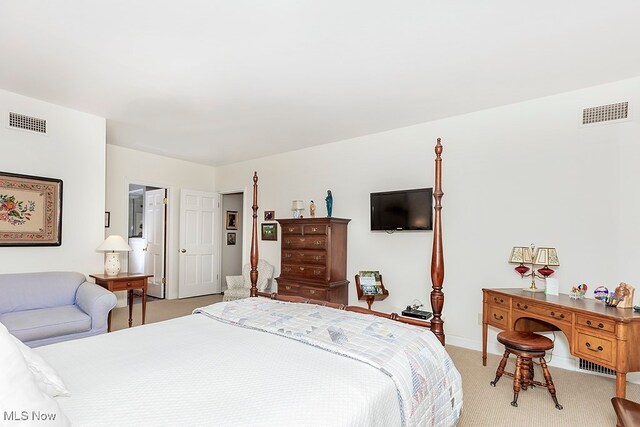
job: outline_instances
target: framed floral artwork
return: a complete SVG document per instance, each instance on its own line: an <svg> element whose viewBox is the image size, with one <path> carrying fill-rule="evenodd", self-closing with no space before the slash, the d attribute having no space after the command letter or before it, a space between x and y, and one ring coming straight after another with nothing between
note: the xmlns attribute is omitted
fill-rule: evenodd
<svg viewBox="0 0 640 427"><path fill-rule="evenodd" d="M62 210L62 194L63 182L59 179L41 177L0 172L0 246L61 246Z"/></svg>

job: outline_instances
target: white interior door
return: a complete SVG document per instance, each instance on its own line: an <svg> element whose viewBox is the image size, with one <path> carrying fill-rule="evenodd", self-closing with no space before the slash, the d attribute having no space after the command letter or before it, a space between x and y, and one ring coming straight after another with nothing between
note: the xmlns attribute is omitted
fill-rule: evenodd
<svg viewBox="0 0 640 427"><path fill-rule="evenodd" d="M145 273L154 275L148 279L148 295L160 298L165 298L164 274L165 248L165 211L166 189L158 189L145 192L143 231L143 238L145 238L147 243L145 254Z"/></svg>
<svg viewBox="0 0 640 427"><path fill-rule="evenodd" d="M219 194L189 190L182 190L180 206L180 231L179 276L178 297L182 298L217 293L221 292L219 274L219 260L216 241L217 235L216 231L219 227Z"/></svg>

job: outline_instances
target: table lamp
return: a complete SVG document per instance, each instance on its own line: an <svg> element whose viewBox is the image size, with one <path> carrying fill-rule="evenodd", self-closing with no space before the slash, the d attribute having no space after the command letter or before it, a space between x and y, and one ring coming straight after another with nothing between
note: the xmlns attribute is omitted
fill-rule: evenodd
<svg viewBox="0 0 640 427"><path fill-rule="evenodd" d="M102 251L106 253L105 265L104 267L106 276L114 276L118 274L121 268L120 259L120 252L132 251L132 249L120 235L112 235L107 237L101 245L97 249L97 251Z"/></svg>
<svg viewBox="0 0 640 427"><path fill-rule="evenodd" d="M533 243L528 247L513 247L509 261L511 263L516 263L520 264L514 269L520 274L522 278L527 277L531 277L531 287L523 289L526 291L535 292L544 292L544 289L537 288L536 283L536 278L546 278L555 272L548 266L559 266L556 248L546 247L536 248ZM544 266L536 271L533 270L535 264ZM531 265L531 268L524 265L525 263Z"/></svg>
<svg viewBox="0 0 640 427"><path fill-rule="evenodd" d="M304 204L302 200L293 200L292 205L293 218L299 218L302 216L302 212L304 209Z"/></svg>

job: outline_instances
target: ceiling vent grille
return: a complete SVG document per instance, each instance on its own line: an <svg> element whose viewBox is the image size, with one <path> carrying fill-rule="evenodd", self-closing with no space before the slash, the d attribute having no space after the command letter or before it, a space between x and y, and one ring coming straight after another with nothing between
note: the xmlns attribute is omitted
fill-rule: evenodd
<svg viewBox="0 0 640 427"><path fill-rule="evenodd" d="M13 112L9 112L9 127L11 128L25 130L43 134L47 134L46 120L25 115Z"/></svg>
<svg viewBox="0 0 640 427"><path fill-rule="evenodd" d="M628 118L628 111L629 109L628 102L622 102L618 103L588 108L583 109L583 120L582 124L591 124L615 120L619 120Z"/></svg>

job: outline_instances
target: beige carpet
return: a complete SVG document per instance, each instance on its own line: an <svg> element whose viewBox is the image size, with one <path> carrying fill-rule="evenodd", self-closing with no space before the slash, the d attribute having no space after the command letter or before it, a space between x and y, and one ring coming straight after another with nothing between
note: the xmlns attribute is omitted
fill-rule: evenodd
<svg viewBox="0 0 640 427"><path fill-rule="evenodd" d="M196 308L205 306L222 301L222 295L205 295L207 296L170 300L158 300L147 302L146 313L146 323L153 323L190 314ZM113 309L111 323L112 331L127 328L129 315L128 307L122 307ZM137 298L133 308L133 326L137 326L141 324L142 316L142 305L139 298Z"/></svg>
<svg viewBox="0 0 640 427"><path fill-rule="evenodd" d="M480 426L503 427L511 426L542 427L568 427L573 426L586 427L615 426L616 422L610 399L615 393L615 379L550 367L559 402L565 409L557 411L547 390L539 387L520 392L517 408L510 405L513 396L512 381L511 377L503 376L494 388L488 383L494 378L499 356L489 354L487 366L483 367L480 352L447 345L448 351L462 376L464 397L463 415L458 427ZM160 300L147 303L147 324L190 314L194 308L208 305L222 300L221 294L177 300ZM112 316L112 330L127 328L128 307L114 309ZM627 398L640 402L640 385L627 383ZM133 315L134 326L141 323L141 303L135 303ZM536 365L534 374L538 380L542 379L541 369ZM506 368L513 372L513 360Z"/></svg>

